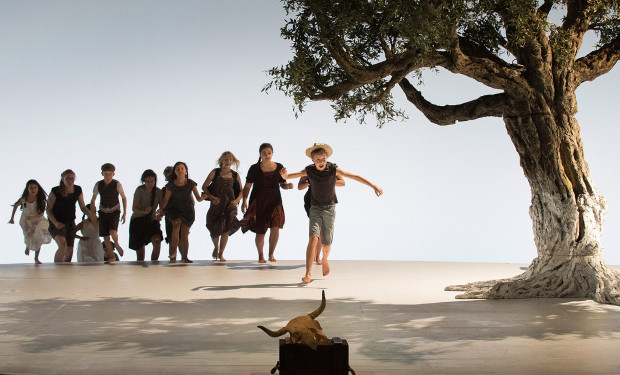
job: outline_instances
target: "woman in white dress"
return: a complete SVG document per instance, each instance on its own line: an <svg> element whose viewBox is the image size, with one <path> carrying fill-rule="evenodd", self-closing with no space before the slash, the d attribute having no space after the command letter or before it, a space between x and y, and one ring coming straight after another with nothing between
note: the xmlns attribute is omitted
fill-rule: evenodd
<svg viewBox="0 0 620 375"><path fill-rule="evenodd" d="M19 222L22 229L26 246L25 254L28 255L31 250L35 252L35 263L40 265L39 256L40 249L43 244L49 244L52 238L48 230L49 222L44 216L47 202L47 194L36 180L29 180L27 183L22 195L13 206L13 210L9 223L14 225L14 217L18 207L22 209L22 213Z"/></svg>
<svg viewBox="0 0 620 375"><path fill-rule="evenodd" d="M104 252L102 243L99 237L99 228L97 224L93 224L84 214L82 217L82 222L75 227L77 231L81 230L83 236L75 236L79 238L77 253L77 262L104 262ZM90 210L90 204L86 204L86 208Z"/></svg>

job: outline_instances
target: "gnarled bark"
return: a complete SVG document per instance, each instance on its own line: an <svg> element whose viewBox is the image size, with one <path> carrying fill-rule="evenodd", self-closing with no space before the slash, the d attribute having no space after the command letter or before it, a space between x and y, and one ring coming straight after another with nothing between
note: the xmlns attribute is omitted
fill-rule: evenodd
<svg viewBox="0 0 620 375"><path fill-rule="evenodd" d="M537 115L505 117L506 127L520 156L521 165L532 189L532 202L530 212L538 255L525 273L510 279L496 280L446 287L451 291L467 291L456 298L510 298L555 297L590 298L602 303L620 304L620 275L608 266L604 260L600 243L600 238L607 207L606 199L599 195L591 180L588 167L584 159L578 124L572 115L570 106L555 108L539 106Z"/></svg>

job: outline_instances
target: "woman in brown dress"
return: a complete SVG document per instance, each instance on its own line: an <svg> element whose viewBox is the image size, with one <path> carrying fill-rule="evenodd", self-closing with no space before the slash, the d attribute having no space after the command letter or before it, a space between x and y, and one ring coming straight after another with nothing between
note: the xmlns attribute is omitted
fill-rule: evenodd
<svg viewBox="0 0 620 375"><path fill-rule="evenodd" d="M264 240L266 231L270 229L269 244L269 261L275 262L274 252L279 238L279 229L283 228L285 218L280 191L280 188L287 189L293 189L293 183L288 183L279 175L284 165L272 161L273 147L268 143L263 143L259 148L260 157L258 162L250 167L243 191L242 211L245 215L241 224L244 232L250 230L256 233L255 243L257 248L259 263L266 263L263 253Z"/></svg>
<svg viewBox="0 0 620 375"><path fill-rule="evenodd" d="M167 219L171 221L172 225L172 237L169 244L169 250L171 254L178 246L184 263L194 263L188 258L189 242L189 234L190 228L195 220L194 202L192 198L192 192L195 197L196 201L200 202L206 199L206 195L199 193L195 182L189 178L187 165L183 162L178 161L174 166L174 172L165 188L165 193L163 202L157 212L159 221L165 215ZM169 259L172 261L176 260L176 253Z"/></svg>
<svg viewBox="0 0 620 375"><path fill-rule="evenodd" d="M214 245L212 256L214 260L226 261L223 255L229 236L235 233L239 228L239 222L237 219L237 207L242 197L241 186L241 180L238 173L231 169L233 163L238 170L240 161L229 151L225 151L218 160L219 168L212 170L206 179L202 187L203 191L211 202L206 218L206 226L208 229Z"/></svg>

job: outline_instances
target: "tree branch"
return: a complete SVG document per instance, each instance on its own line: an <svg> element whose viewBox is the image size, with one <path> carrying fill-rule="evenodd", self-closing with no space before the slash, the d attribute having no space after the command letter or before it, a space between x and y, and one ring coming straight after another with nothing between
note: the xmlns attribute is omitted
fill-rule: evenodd
<svg viewBox="0 0 620 375"><path fill-rule="evenodd" d="M552 9L554 1L552 0L545 0L543 4L538 8L538 13L546 18Z"/></svg>
<svg viewBox="0 0 620 375"><path fill-rule="evenodd" d="M349 74L350 78L323 89L321 93L314 96L310 100L336 100L348 92L364 85L375 82L388 76L392 76L390 89L409 73L417 69L436 66L444 64L447 58L437 53L431 55L425 54L419 55L416 53L410 51L397 55L380 63L364 67L359 65L355 70L355 74L348 70L346 66L338 65ZM397 76L397 80L393 79Z"/></svg>
<svg viewBox="0 0 620 375"><path fill-rule="evenodd" d="M329 24L329 21L320 10L315 10L314 12L321 40L338 66L346 72L351 78L351 82L346 83L342 82L347 86L353 88L384 78L396 72L407 71L407 73L419 68L436 66L441 62L445 61L446 57L439 53L422 53L415 51L407 51L396 55L392 51L386 50L387 46L382 44L386 57L385 61L375 64L366 63L362 64L354 59L347 51L346 43L339 37L335 35ZM342 84L338 84L334 86L339 86Z"/></svg>
<svg viewBox="0 0 620 375"><path fill-rule="evenodd" d="M446 64L437 64L453 73L465 75L489 87L502 90L514 92L518 92L527 86L527 82L522 78L520 73L521 69L502 60L487 50L483 47L473 43L467 39L462 37L457 37L457 44L454 50L454 59L446 61Z"/></svg>
<svg viewBox="0 0 620 375"><path fill-rule="evenodd" d="M570 49L570 54L571 60L574 60L578 53L585 33L587 32L589 27L590 17L586 15L588 6L593 6L589 1L569 1L567 4L567 13L561 28L571 33L571 37L566 40L567 45Z"/></svg>
<svg viewBox="0 0 620 375"><path fill-rule="evenodd" d="M455 124L458 121L464 121L473 120L485 117L502 117L505 109L507 108L506 97L505 93L482 96L472 101L456 105L438 106L428 102L416 88L405 78L401 80L399 84L409 101L415 105L431 122L442 126Z"/></svg>
<svg viewBox="0 0 620 375"><path fill-rule="evenodd" d="M620 58L620 36L610 43L605 44L600 48L581 58L576 61L573 66L576 86L577 86L586 81L591 81L607 73L613 68Z"/></svg>

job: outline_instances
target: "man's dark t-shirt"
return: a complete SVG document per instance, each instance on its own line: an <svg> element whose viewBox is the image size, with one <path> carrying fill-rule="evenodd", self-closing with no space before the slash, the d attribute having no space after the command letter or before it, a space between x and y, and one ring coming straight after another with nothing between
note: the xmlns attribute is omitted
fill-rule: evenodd
<svg viewBox="0 0 620 375"><path fill-rule="evenodd" d="M305 168L310 183L311 193L311 204L317 206L332 205L338 203L335 191L335 188L337 179L336 175L337 165L333 163L328 162L324 170L319 171L314 164L310 165Z"/></svg>

